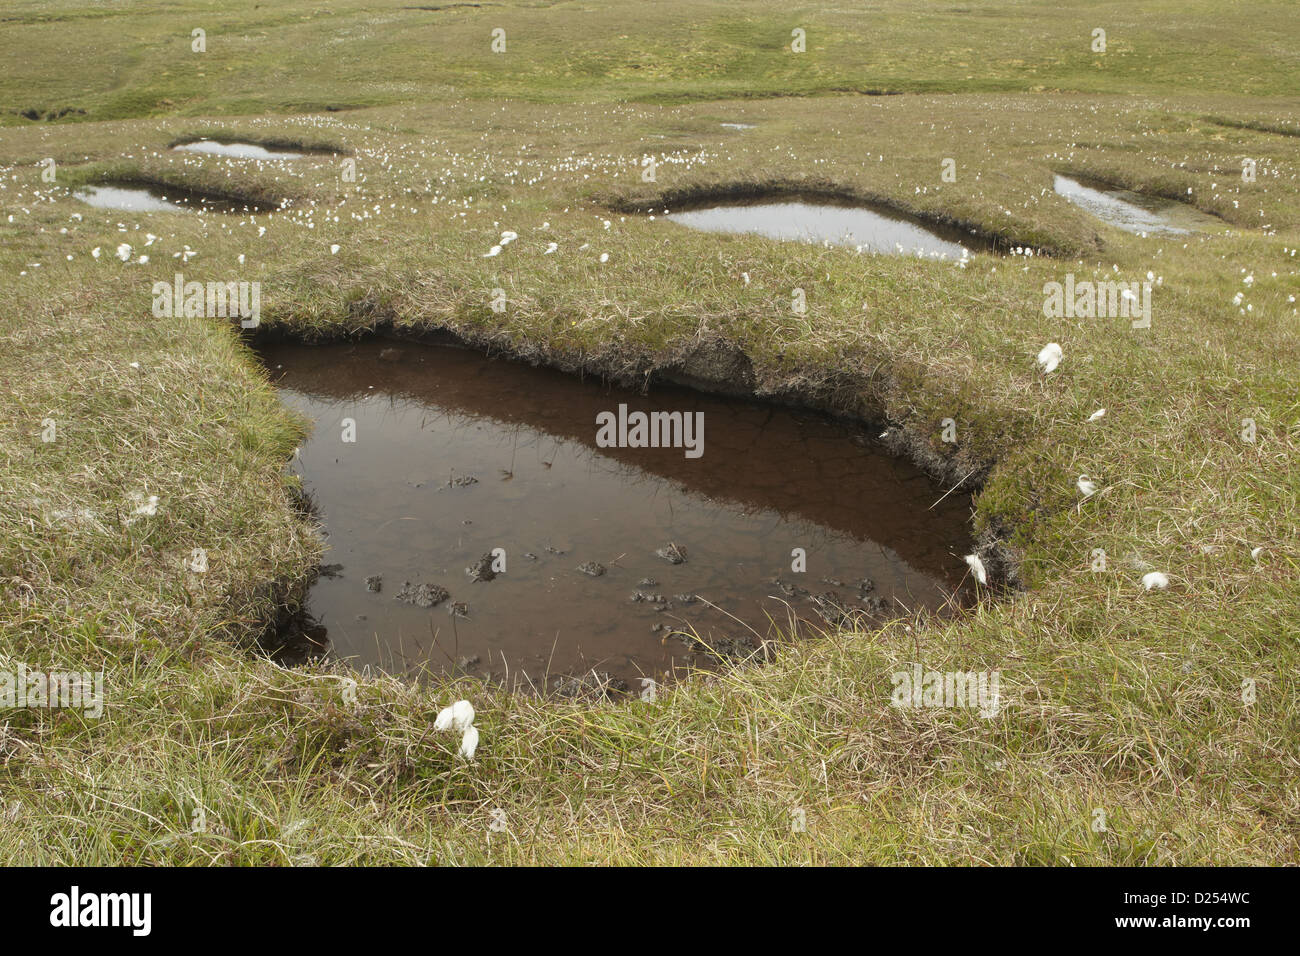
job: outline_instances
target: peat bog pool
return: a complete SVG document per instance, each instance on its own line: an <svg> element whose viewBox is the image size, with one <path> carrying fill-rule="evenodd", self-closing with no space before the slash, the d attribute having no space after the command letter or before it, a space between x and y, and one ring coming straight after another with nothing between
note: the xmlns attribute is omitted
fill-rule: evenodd
<svg viewBox="0 0 1300 956"><path fill-rule="evenodd" d="M693 228L715 232L762 235L773 239L831 243L877 254L908 255L944 260L963 260L974 250L991 250L995 246L986 239L958 228L912 218L890 208L817 196L809 197L792 196L704 202L674 209L665 216L669 220Z"/></svg>
<svg viewBox="0 0 1300 956"><path fill-rule="evenodd" d="M139 212L182 212L255 213L263 210L259 204L209 195L177 188L128 184L101 184L82 187L74 192L74 197L94 207Z"/></svg>
<svg viewBox="0 0 1300 956"><path fill-rule="evenodd" d="M1054 191L1102 221L1134 234L1167 234L1178 235L1219 230L1225 225L1220 219L1182 202L1143 194L1098 183L1091 183L1056 174L1054 178Z"/></svg>
<svg viewBox="0 0 1300 956"><path fill-rule="evenodd" d="M309 150L303 149L294 151L270 148L256 143L237 141L219 141L207 139L202 139L179 144L173 147L177 151L223 156L239 159L266 160L292 160L301 159L311 155L332 155L332 151L316 149Z"/></svg>
<svg viewBox="0 0 1300 956"><path fill-rule="evenodd" d="M945 492L916 468L881 451L865 432L823 416L657 384L646 395L457 348L400 341L325 344L269 343L257 349L284 402L316 422L292 465L314 501L329 540L323 571L307 595L308 632L333 655L400 674L460 671L578 695L599 680L638 691L641 677L662 680L679 669L753 654L770 634L769 618L787 631L792 617L818 626L964 603L971 496ZM637 412L686 412L681 421L704 422L702 431L680 431L684 447L600 447L597 421L602 412L626 420L634 437ZM806 572L792 571L794 548L806 551Z"/></svg>
<svg viewBox="0 0 1300 956"><path fill-rule="evenodd" d="M226 156L232 159L271 160L290 160L307 159L312 156L334 156L338 153L328 148L314 147L296 147L291 150L235 139L195 139L185 143L177 143L172 149L179 152L197 152L212 156Z"/></svg>

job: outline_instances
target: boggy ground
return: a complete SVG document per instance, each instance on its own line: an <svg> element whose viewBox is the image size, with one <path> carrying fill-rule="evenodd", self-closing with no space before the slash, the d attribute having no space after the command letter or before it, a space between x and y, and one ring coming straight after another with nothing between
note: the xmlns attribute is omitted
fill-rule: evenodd
<svg viewBox="0 0 1300 956"><path fill-rule="evenodd" d="M1256 863L1296 861L1298 407L1295 386L1300 213L1291 91L1272 97L1023 93L820 97L657 105L540 104L484 97L314 115L179 117L12 126L0 134L3 495L0 499L0 649L6 667L108 671L106 716L15 709L0 717L1 858L17 862L689 862ZM254 641L323 557L285 465L305 428L281 407L231 321L152 317L150 287L180 271L190 280L261 281L263 332L321 339L378 329L397 334L447 330L484 347L632 383L658 371L803 402L888 426L889 442L943 478L981 486L974 522L997 587L957 621L900 620L872 633L832 633L792 644L765 666L694 677L646 702L599 706L510 694L466 680L417 686L336 666L283 670L259 654ZM966 267L705 234L628 211L701 194L812 189L879 200L1055 255L975 255ZM1100 224L1051 192L1053 172L1071 172L1190 201L1226 221L1215 237L1134 237ZM291 204L275 217L114 214L77 203L70 190L98 178L150 181ZM1002 707L993 719L965 709L890 707L891 674L918 662L928 670L1000 671ZM1153 279L1152 323L1043 316L1044 284L1077 279ZM219 134L341 153L263 165L167 151L178 139ZM474 700L483 741L472 764L455 758L456 739L431 730L436 710L462 695ZM1049 340L1063 346L1062 367L1045 378L1033 358ZM1168 590L1143 591L1146 570L1168 574ZM658 158L655 183L640 180L642 155ZM184 567L198 547L210 562L202 575ZM1258 181L1242 183L1242 158L1257 159ZM499 808L511 832L484 838ZM957 182L940 181L942 159L956 159ZM1100 489L1084 500L1074 484L1084 474ZM57 182L41 181L43 158L56 159ZM957 443L942 441L943 419L956 422Z"/></svg>

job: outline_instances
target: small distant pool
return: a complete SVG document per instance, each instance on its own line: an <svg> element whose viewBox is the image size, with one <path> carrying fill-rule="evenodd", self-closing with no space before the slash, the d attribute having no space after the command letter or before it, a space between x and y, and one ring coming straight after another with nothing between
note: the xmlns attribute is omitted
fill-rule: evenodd
<svg viewBox="0 0 1300 956"><path fill-rule="evenodd" d="M1055 191L1092 215L1103 221L1134 234L1184 234L1218 230L1224 225L1221 220L1184 203L1096 183L1092 185L1058 174L1053 181Z"/></svg>
<svg viewBox="0 0 1300 956"><path fill-rule="evenodd" d="M94 207L137 212L184 212L197 211L231 213L258 212L263 210L260 205L176 189L154 186L120 185L104 184L84 187L74 192L74 197Z"/></svg>
<svg viewBox="0 0 1300 956"><path fill-rule="evenodd" d="M919 221L893 210L859 204L839 203L821 198L804 197L795 199L766 199L731 201L671 212L666 216L670 220L692 228L718 232L761 235L776 239L831 243L879 254L907 255L946 260L958 260L968 257L973 250L993 248L988 241L959 229Z"/></svg>
<svg viewBox="0 0 1300 956"><path fill-rule="evenodd" d="M243 159L268 160L292 160L302 158L308 154L302 152L295 152L269 149L258 144L243 142L219 142L211 140L201 140L179 145L174 148L181 151L226 156Z"/></svg>

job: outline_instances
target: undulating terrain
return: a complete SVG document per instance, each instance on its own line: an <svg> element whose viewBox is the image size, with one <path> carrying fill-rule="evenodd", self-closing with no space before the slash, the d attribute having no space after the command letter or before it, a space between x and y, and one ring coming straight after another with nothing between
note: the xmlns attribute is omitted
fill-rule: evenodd
<svg viewBox="0 0 1300 956"><path fill-rule="evenodd" d="M0 670L105 671L105 713L19 707L0 711L0 860L17 863L601 863L1264 864L1299 862L1300 408L1300 6L1290 3L980 1L952 7L920 0L805 8L772 2L346 3L10 3L0 13ZM989 575L974 604L946 616L902 615L876 630L803 632L767 662L695 673L649 699L569 700L461 676L410 682L333 660L285 668L266 652L328 552L289 465L310 425L282 405L237 320L155 316L151 288L181 271L194 280L261 283L260 336L322 341L374 332L394 336L449 332L481 349L630 385L676 371L878 426L885 446L975 497L970 532ZM661 213L691 199L786 192L860 199L978 232L998 247L955 263L684 229ZM1221 221L1206 233L1135 235L1105 224L1053 191L1059 173L1181 201ZM1002 704L993 718L965 708L891 706L891 675L917 664L929 671L999 671ZM267 207L262 213L141 213L91 207L73 194L103 181L183 188ZM1045 315L1045 285L1073 281L1150 283L1150 318ZM199 137L320 150L296 161L253 162L171 149ZM460 697L474 702L481 741L471 762L433 719ZM1035 358L1054 341L1063 358L1047 375Z"/></svg>

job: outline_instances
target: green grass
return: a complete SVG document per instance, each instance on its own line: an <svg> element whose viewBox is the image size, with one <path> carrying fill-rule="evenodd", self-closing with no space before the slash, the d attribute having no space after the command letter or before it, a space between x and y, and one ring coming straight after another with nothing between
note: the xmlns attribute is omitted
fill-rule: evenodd
<svg viewBox="0 0 1300 956"><path fill-rule="evenodd" d="M1006 0L948 4L922 0L885 0L869 4L787 6L767 0L603 0L599 2L504 2L421 11L416 4L349 1L321 5L302 3L137 3L89 8L79 3L30 0L10 4L0 42L0 100L12 109L0 122L23 122L18 114L84 110L71 119L104 120L158 115L247 114L435 102L457 97L510 97L542 102L635 100L669 102L848 91L939 92L1076 91L1103 94L1163 94L1179 89L1264 96L1298 93L1300 53L1283 39L1300 34L1300 11L1288 0L1253 0L1224 7L1204 0L1158 0L1062 4L1049 0ZM790 48L794 28L806 30L806 52L795 55ZM506 30L506 53L491 52L492 30ZM1106 53L1092 53L1092 30L1106 30ZM194 29L206 30L206 53L191 50Z"/></svg>
<svg viewBox="0 0 1300 956"><path fill-rule="evenodd" d="M1297 398L1300 194L1294 139L1296 54L1278 44L1294 5L1180 3L1057 5L1010 1L955 7L894 1L861 13L788 10L773 3L712 5L513 4L428 14L357 5L77 7L48 3L13 4L1 36L4 102L86 112L54 123L11 118L0 132L0 456L0 665L108 671L105 718L24 709L0 713L0 860L39 863L805 862L1107 864L1297 862L1297 631L1300 402ZM414 332L440 327L559 366L617 369L632 377L719 342L747 353L765 390L791 390L895 429L938 472L987 468L974 528L1002 541L1022 585L947 623L903 620L873 633L806 635L765 667L694 676L651 702L586 707L463 682L415 686L334 666L283 670L256 651L255 636L323 556L285 465L307 426L283 409L233 327L215 321L151 317L149 287L180 269L188 278L261 281L266 326L322 339L388 324ZM681 194L768 186L830 189L976 225L993 236L1056 251L1053 257L978 256L965 268L742 237L717 238L615 210ZM1051 193L1053 172L1074 172L1189 201L1225 219L1222 235L1144 240L1103 226ZM295 202L275 219L98 212L70 197L73 187L109 176ZM1001 670L1004 710L991 721L968 711L892 709L890 673L916 660L933 670ZM1122 320L1045 318L1042 287L1070 271L1079 279L1160 277L1149 331ZM328 155L280 168L167 152L168 144L200 134L337 148L356 159L357 183ZM474 700L484 741L469 765L431 721L457 695ZM207 21L211 60L198 77L184 37ZM1061 370L1044 379L1033 358L1049 340L1064 346ZM498 16L511 37L508 65L485 51ZM778 49L797 24L810 30L806 61ZM1111 49L1100 61L1085 52L1092 25L1106 27ZM1169 591L1143 592L1139 578L1150 567L1170 575ZM156 516L133 516L132 493L160 497ZM498 258L481 257L506 228L521 236ZM661 158L654 185L636 175L645 152ZM909 96L835 95L835 88L910 90ZM194 547L209 552L206 575L183 570ZM510 834L487 835L493 809L505 810ZM1101 489L1082 502L1074 485L1083 473ZM789 310L793 287L807 290L808 314ZM1258 160L1258 182L1241 182L1241 158ZM508 291L504 317L488 308L494 287ZM956 447L938 438L948 417L959 423ZM939 181L944 157L957 160L957 183ZM41 53L78 51L75 71ZM40 180L44 157L57 160L57 183ZM790 832L793 809L807 813L808 833ZM372 109L303 115L328 103ZM122 241L149 263L114 258ZM43 419L57 421L57 441L41 441Z"/></svg>

